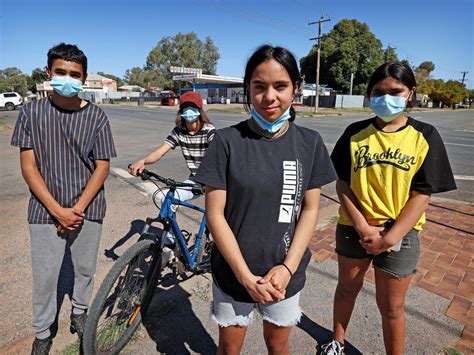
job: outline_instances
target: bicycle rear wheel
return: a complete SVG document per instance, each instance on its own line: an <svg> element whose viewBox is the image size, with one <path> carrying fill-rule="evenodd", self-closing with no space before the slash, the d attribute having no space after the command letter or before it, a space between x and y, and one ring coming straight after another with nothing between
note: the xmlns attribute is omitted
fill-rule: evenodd
<svg viewBox="0 0 474 355"><path fill-rule="evenodd" d="M90 308L83 338L83 349L86 354L116 354L126 345L141 322L142 312L146 311L154 290L148 289L155 286L157 277L152 275L155 264L159 262L157 272L160 273L161 256L152 240L143 240L138 242L126 251L109 272L100 287Z"/></svg>

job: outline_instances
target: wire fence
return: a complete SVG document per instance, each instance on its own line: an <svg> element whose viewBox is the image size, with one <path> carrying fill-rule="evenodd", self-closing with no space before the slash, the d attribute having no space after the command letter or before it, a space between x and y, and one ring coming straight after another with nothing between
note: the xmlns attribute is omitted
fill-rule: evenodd
<svg viewBox="0 0 474 355"><path fill-rule="evenodd" d="M445 227L461 232L471 235L474 235L474 233L461 228L437 221L427 218L426 219L426 220L432 223ZM455 213L459 213L470 217L474 216L474 214L462 211L457 210L449 207L443 206L433 203L429 203L429 205L438 208L448 210ZM325 194L321 193L321 195L325 198L338 204L341 202Z"/></svg>

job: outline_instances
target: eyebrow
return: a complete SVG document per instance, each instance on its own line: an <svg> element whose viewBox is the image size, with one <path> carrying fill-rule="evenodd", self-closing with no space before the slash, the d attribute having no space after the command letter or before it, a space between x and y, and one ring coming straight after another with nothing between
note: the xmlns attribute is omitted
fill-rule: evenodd
<svg viewBox="0 0 474 355"><path fill-rule="evenodd" d="M280 81L276 81L275 84L289 84L290 82L291 81L282 80L278 80ZM263 84L266 82L259 79L254 79L251 83Z"/></svg>
<svg viewBox="0 0 474 355"><path fill-rule="evenodd" d="M55 67L54 72L58 72L65 73L68 71L62 68L56 68ZM75 75L81 76L83 74L80 72L76 71L72 70L74 71L70 71L70 74Z"/></svg>
<svg viewBox="0 0 474 355"><path fill-rule="evenodd" d="M379 88L375 88L371 91L378 92L400 92L404 91L404 88L390 88L387 90L386 90Z"/></svg>

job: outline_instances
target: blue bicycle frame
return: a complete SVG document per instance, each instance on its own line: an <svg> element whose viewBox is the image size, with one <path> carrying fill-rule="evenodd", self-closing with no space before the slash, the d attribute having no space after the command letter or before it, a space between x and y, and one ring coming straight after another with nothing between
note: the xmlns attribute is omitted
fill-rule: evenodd
<svg viewBox="0 0 474 355"><path fill-rule="evenodd" d="M204 209L184 201L179 200L174 197L175 193L171 188L167 193L165 198L161 206L159 217L164 227L164 232L166 232L171 228L179 244L181 250L184 255L190 269L193 270L196 268L196 258L202 238L206 228L206 217ZM203 213L203 215L198 234L196 235L195 244L191 255L188 249L187 243L176 220L176 214L172 209L172 205L180 205ZM165 239L163 236L160 242L162 248L164 245ZM166 235L163 232L162 236Z"/></svg>

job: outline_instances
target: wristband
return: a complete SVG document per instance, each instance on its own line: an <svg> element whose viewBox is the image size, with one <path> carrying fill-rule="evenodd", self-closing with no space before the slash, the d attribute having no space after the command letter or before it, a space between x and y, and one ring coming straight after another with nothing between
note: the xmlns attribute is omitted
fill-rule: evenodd
<svg viewBox="0 0 474 355"><path fill-rule="evenodd" d="M292 272L287 265L283 262L281 262L280 265L284 266L288 271L289 272L291 277L293 277L293 273Z"/></svg>

